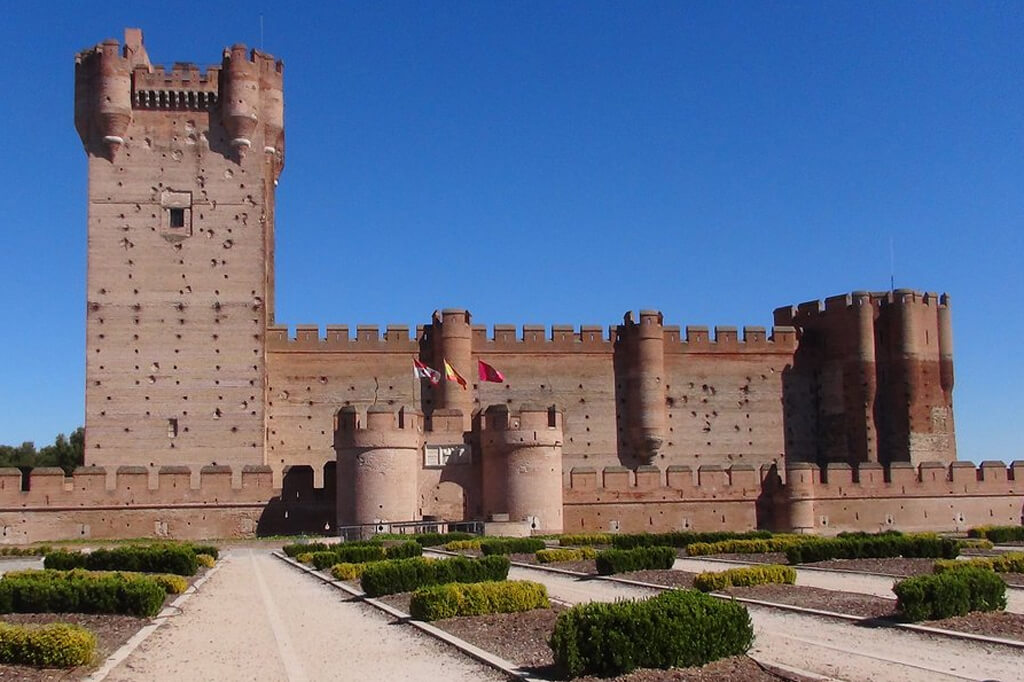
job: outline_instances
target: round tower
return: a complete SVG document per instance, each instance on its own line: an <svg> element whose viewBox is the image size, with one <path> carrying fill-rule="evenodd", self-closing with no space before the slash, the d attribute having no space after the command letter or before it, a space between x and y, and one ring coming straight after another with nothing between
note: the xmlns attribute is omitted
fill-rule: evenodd
<svg viewBox="0 0 1024 682"><path fill-rule="evenodd" d="M132 120L131 91L131 62L121 55L120 43L115 39L108 39L91 50L80 53L76 59L76 78L75 111L76 127L87 149L96 144L100 145L108 159L112 161L123 144L125 136Z"/></svg>
<svg viewBox="0 0 1024 682"><path fill-rule="evenodd" d="M468 311L461 309L446 309L434 314L433 325L440 330L439 341L435 346L435 367L444 374L446 360L467 383L465 388L455 381L450 381L443 377L438 387L440 398L437 407L461 410L463 417L464 430L470 430L473 411L473 395L471 385L476 376L476 369L472 364L472 341L471 316Z"/></svg>
<svg viewBox="0 0 1024 682"><path fill-rule="evenodd" d="M252 145L252 138L259 120L258 113L260 111L259 66L248 58L246 45L236 44L224 52L222 71L223 82L221 88L221 121L227 133L229 141L240 161Z"/></svg>
<svg viewBox="0 0 1024 682"><path fill-rule="evenodd" d="M953 355L953 341L951 315L951 300L948 294L944 294L940 297L937 311L938 325L938 338L940 383L947 405L952 405L952 391L954 384Z"/></svg>
<svg viewBox="0 0 1024 682"><path fill-rule="evenodd" d="M283 166L284 141L283 64L269 55L256 51L255 56L259 71L260 109L259 116L264 125L264 153L274 158L277 163L275 179Z"/></svg>
<svg viewBox="0 0 1024 682"><path fill-rule="evenodd" d="M786 516L788 520L787 524L790 532L801 534L810 534L814 532L815 526L815 508L814 504L815 490L815 483L818 477L818 467L812 463L802 462L786 462L786 478L783 496L788 512Z"/></svg>
<svg viewBox="0 0 1024 682"><path fill-rule="evenodd" d="M628 394L631 405L628 411L630 418L629 431L633 447L640 458L649 463L655 459L664 442L666 423L666 403L663 317L660 311L640 310L639 322L633 322L632 312L626 314L624 321L629 336L630 352L630 370L627 378Z"/></svg>
<svg viewBox="0 0 1024 682"><path fill-rule="evenodd" d="M523 406L518 415L489 412L488 431L484 439L486 453L484 475L500 476L504 473L504 508L511 521L528 521L533 532L558 533L563 531L562 482L562 446L563 440L562 413L554 408ZM503 506L491 500L484 502L488 508L499 509ZM504 471L499 470L504 463Z"/></svg>
<svg viewBox="0 0 1024 682"><path fill-rule="evenodd" d="M345 472L349 476L337 484L338 495L339 525L372 524L417 520L418 516L418 476L423 440L422 421L418 413L403 408L397 414L388 406L371 406L367 411L365 421L362 425L355 407L344 407L338 414L338 423L335 439L339 477Z"/></svg>
<svg viewBox="0 0 1024 682"><path fill-rule="evenodd" d="M857 376L861 390L862 404L854 406L862 415L865 445L865 461L878 462L877 435L874 426L874 407L877 390L874 308L870 293L861 291L852 293L852 302L856 311L855 358L857 365Z"/></svg>

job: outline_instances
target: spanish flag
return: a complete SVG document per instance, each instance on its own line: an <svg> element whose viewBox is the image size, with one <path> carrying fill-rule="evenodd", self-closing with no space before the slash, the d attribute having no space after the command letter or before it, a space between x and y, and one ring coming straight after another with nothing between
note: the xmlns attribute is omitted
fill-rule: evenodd
<svg viewBox="0 0 1024 682"><path fill-rule="evenodd" d="M444 363L445 376L447 380L457 382L465 390L468 388L466 380L455 370L449 362L445 358Z"/></svg>

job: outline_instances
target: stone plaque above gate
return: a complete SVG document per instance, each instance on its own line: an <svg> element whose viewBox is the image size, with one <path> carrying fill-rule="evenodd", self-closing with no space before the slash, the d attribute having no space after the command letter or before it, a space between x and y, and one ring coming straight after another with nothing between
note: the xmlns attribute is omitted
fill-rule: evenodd
<svg viewBox="0 0 1024 682"><path fill-rule="evenodd" d="M449 445L427 444L424 450L424 467L443 467L450 464L459 465L472 463L472 450L469 444L453 444Z"/></svg>

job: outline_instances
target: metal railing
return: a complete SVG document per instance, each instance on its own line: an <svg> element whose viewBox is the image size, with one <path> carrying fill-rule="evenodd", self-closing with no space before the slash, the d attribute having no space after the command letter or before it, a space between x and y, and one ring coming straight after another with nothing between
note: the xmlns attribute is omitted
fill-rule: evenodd
<svg viewBox="0 0 1024 682"><path fill-rule="evenodd" d="M388 522L383 521L378 523L341 526L337 527L337 534L342 542L348 541L369 539L379 535L411 535L427 533L465 532L482 535L484 530L484 524L480 521L434 521L418 520L416 521Z"/></svg>

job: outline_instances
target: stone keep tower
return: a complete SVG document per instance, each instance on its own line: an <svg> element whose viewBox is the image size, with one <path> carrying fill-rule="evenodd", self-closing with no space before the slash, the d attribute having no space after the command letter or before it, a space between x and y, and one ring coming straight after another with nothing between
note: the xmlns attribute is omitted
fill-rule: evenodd
<svg viewBox="0 0 1024 682"><path fill-rule="evenodd" d="M283 66L269 55L237 45L224 51L222 63L202 71L192 64L175 64L170 71L150 64L139 29L127 29L123 48L113 39L76 55L75 122L88 158L88 236L86 406L86 463L93 465L264 464L265 328L273 322L273 250L275 185L283 166Z"/></svg>

